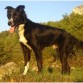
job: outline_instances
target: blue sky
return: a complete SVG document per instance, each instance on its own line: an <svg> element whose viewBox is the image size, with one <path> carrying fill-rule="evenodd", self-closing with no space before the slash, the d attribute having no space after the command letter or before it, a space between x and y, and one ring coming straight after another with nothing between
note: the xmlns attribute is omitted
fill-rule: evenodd
<svg viewBox="0 0 83 83"><path fill-rule="evenodd" d="M20 2L20 0L16 1L2 1L4 0L0 1L0 32L6 30L10 29L9 28L9 26L7 24L8 20L6 16L6 12L7 12L4 8L7 6L17 7L19 5L25 5L25 10L27 14L28 18L35 22L42 22L53 21L57 21L61 20L63 15L66 13L69 15L72 11L73 8L82 4L83 4L83 1L50 1L52 0L48 1L25 1L21 0Z"/></svg>

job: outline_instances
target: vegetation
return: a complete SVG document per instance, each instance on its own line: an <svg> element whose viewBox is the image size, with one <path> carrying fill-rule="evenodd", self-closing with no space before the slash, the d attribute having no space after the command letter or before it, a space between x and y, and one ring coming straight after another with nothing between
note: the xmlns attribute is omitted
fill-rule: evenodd
<svg viewBox="0 0 83 83"><path fill-rule="evenodd" d="M32 71L32 68L35 67L36 67L36 62L33 51L32 54L32 55L30 63L30 67L29 71L26 76L19 76L21 75L19 74L23 72L24 64L23 55L22 50L19 44L18 37L19 36L15 33L11 34L7 31L4 31L0 33L0 65L6 64L7 62L14 61L20 68L20 72L16 73L15 73L10 76L6 76L2 81L11 82L17 82L15 81L20 82L24 81L31 82L42 82L40 81L45 82L72 82L70 81L78 82L82 82L83 80L83 55L82 57L83 53L83 50L79 50L78 54L77 52L76 55L77 56L73 56L68 59L69 64L71 67L71 74L69 75L61 75L61 65L55 50L52 49L52 47L46 48L43 52L43 70L39 75L36 71ZM51 26L60 28L65 30L72 35L78 39L83 41L83 15L80 15L72 13L73 14L67 15L68 14L63 15L63 19L59 21L56 22L50 21L46 23L41 23L43 24ZM56 60L55 62L51 62L53 61L53 56L56 56Z"/></svg>

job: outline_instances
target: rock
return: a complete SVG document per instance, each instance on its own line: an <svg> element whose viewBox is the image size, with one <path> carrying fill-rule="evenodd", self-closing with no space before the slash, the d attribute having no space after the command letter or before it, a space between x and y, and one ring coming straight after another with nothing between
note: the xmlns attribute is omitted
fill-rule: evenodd
<svg viewBox="0 0 83 83"><path fill-rule="evenodd" d="M81 5L76 7L71 11L74 12L76 14L83 15L83 4Z"/></svg>
<svg viewBox="0 0 83 83"><path fill-rule="evenodd" d="M38 68L36 66L32 68L32 71L38 71Z"/></svg>
<svg viewBox="0 0 83 83"><path fill-rule="evenodd" d="M71 67L72 70L76 69L74 68L76 67Z"/></svg>
<svg viewBox="0 0 83 83"><path fill-rule="evenodd" d="M6 76L10 76L13 72L17 72L21 69L17 67L19 66L15 65L17 64L13 62L10 62L6 64L1 66L0 69L0 80L2 80L2 78Z"/></svg>

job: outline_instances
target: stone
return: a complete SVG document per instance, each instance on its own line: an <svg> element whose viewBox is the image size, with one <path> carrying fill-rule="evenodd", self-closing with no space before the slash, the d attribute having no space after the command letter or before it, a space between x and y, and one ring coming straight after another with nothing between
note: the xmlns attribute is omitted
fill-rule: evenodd
<svg viewBox="0 0 83 83"><path fill-rule="evenodd" d="M3 77L8 76L10 76L12 73L17 72L21 69L19 68L18 68L17 64L14 62L10 62L6 64L1 66L0 69L0 80L4 79L3 78Z"/></svg>
<svg viewBox="0 0 83 83"><path fill-rule="evenodd" d="M76 7L71 11L76 14L83 15L83 3L82 5Z"/></svg>

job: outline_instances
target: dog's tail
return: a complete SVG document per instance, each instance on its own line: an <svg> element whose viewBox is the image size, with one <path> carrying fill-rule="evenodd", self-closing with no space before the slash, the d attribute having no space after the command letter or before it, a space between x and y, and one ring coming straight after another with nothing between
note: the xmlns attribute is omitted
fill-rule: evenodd
<svg viewBox="0 0 83 83"><path fill-rule="evenodd" d="M83 41L77 39L73 37L74 44L77 49L83 49Z"/></svg>

